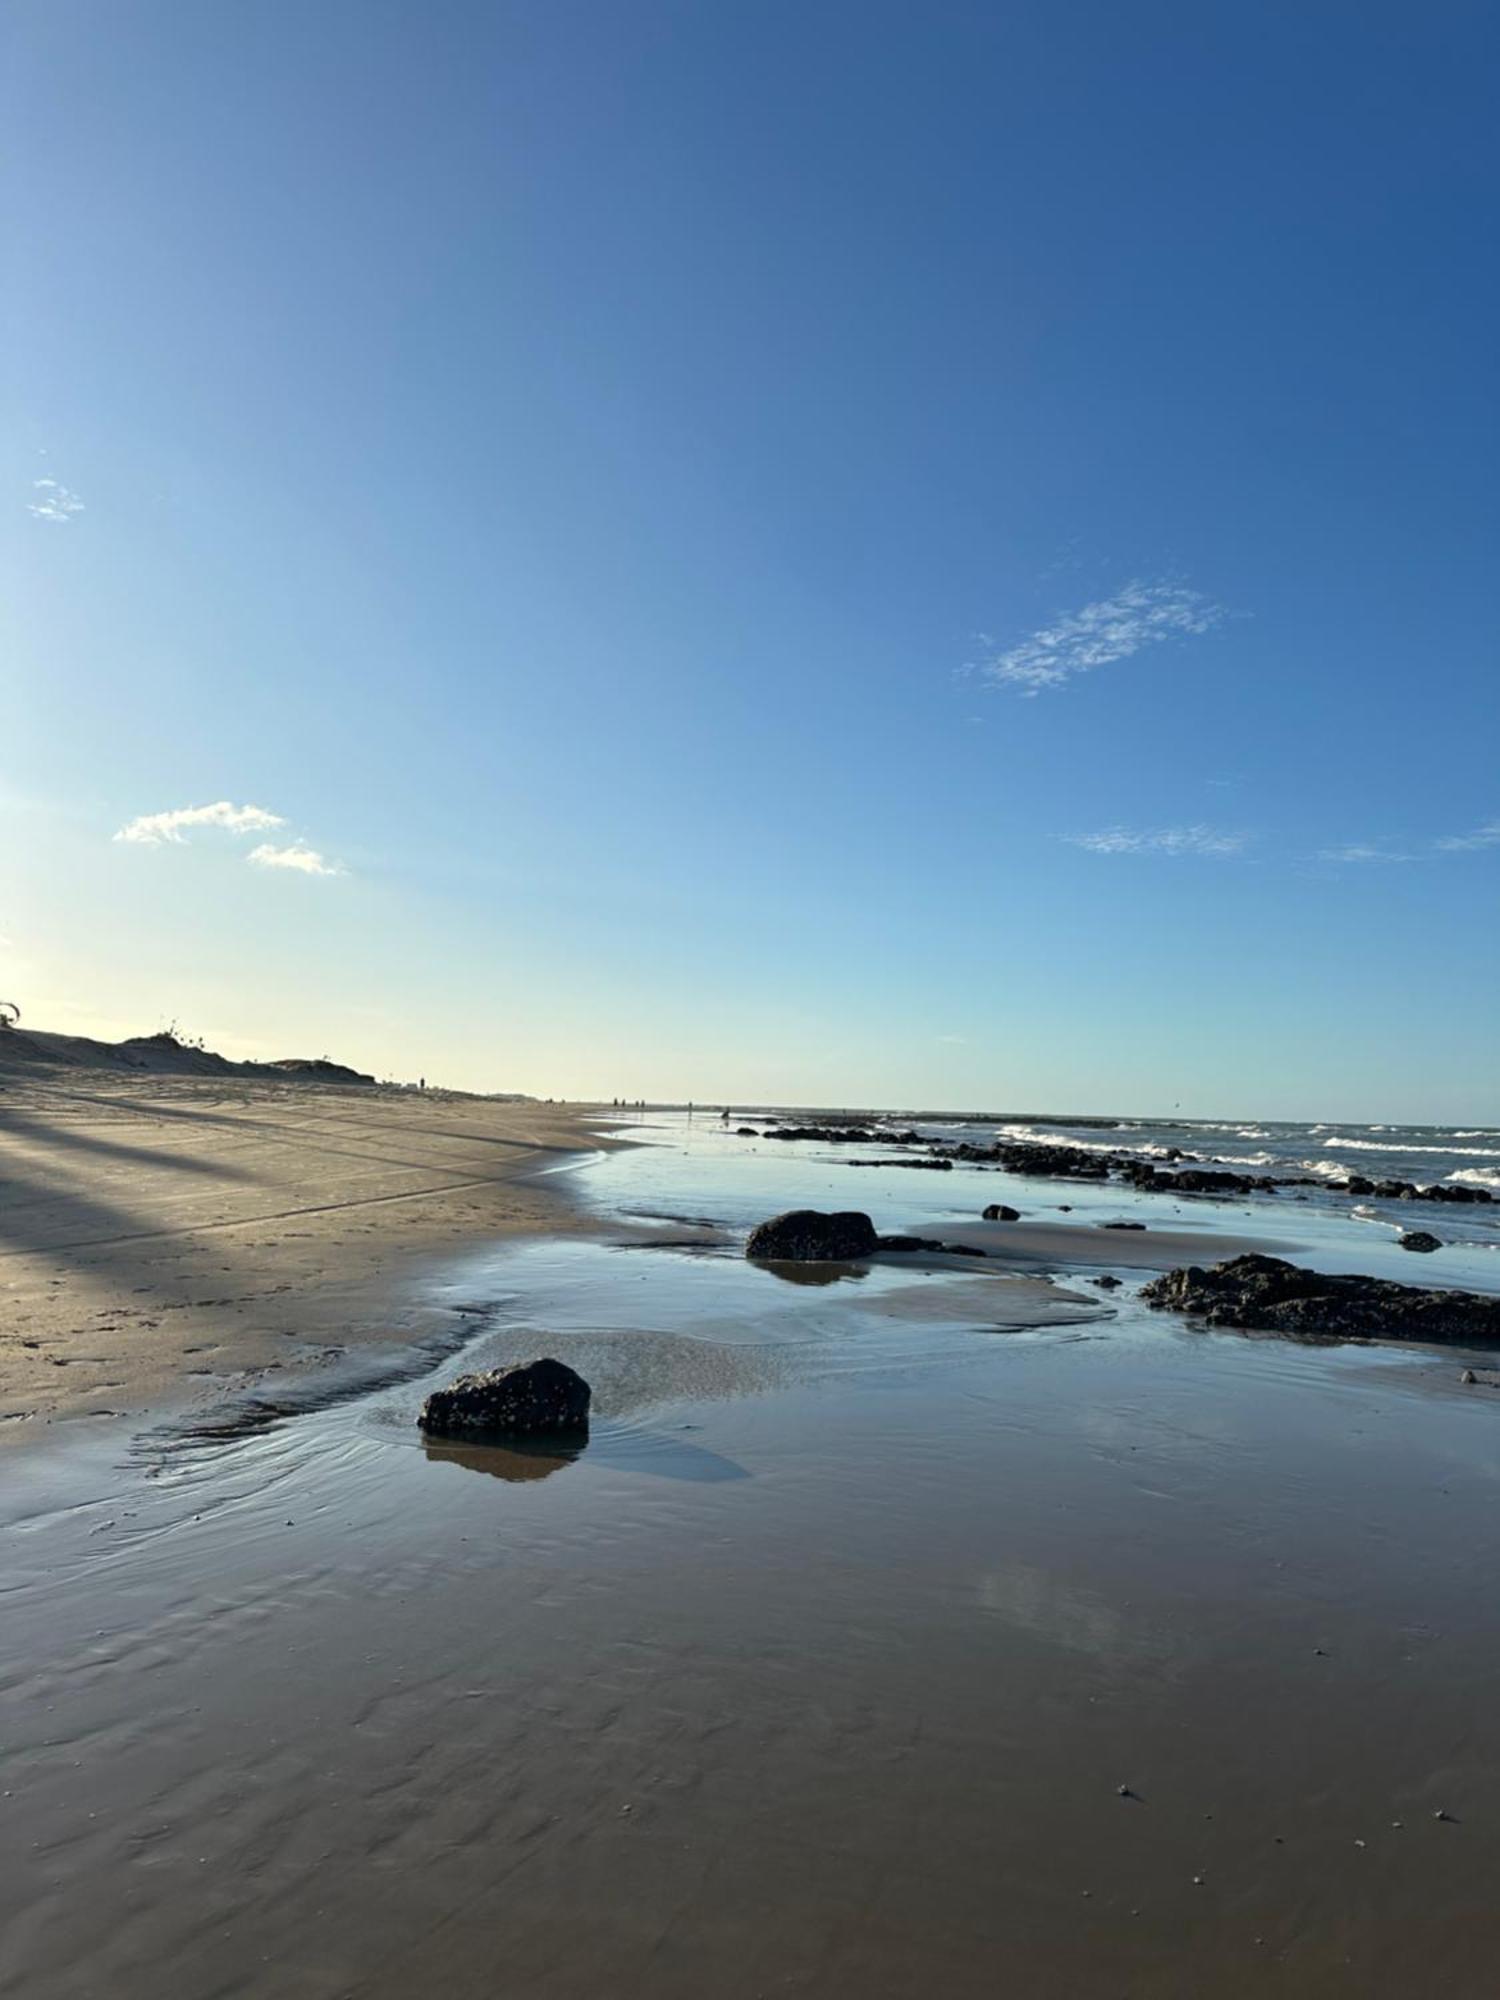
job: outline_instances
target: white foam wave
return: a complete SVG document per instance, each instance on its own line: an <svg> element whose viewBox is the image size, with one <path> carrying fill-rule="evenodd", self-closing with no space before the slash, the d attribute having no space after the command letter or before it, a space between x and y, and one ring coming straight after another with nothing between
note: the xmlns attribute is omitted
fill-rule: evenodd
<svg viewBox="0 0 1500 2000"><path fill-rule="evenodd" d="M1425 1154L1500 1159L1500 1149L1490 1148L1422 1145L1330 1137L1323 1141L1325 1148L1410 1154Z"/></svg>
<svg viewBox="0 0 1500 2000"><path fill-rule="evenodd" d="M1490 1189L1500 1189L1500 1170L1481 1168L1457 1169L1447 1177L1449 1181Z"/></svg>

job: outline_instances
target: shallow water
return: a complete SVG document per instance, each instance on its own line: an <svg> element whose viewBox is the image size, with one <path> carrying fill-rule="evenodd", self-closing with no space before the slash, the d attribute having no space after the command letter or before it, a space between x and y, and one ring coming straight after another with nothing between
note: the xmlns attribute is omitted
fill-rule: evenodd
<svg viewBox="0 0 1500 2000"><path fill-rule="evenodd" d="M542 1244L456 1266L442 1295L482 1309L465 1363L556 1351L596 1384L596 1420L581 1454L424 1447L412 1422L427 1382L390 1387L227 1441L110 1437L24 1460L6 1484L0 1634L0 1992L45 1995L638 1994L1332 1995L1489 1994L1499 1930L1489 1881L1500 1793L1494 1701L1500 1392L1458 1385L1463 1357L1374 1348L1309 1349L1197 1332L1134 1305L1138 1270L1105 1302L1086 1280L1133 1240L1105 1233L1040 1326L1037 1275L871 1267L810 1288L744 1264L730 1231L790 1203L867 1207L890 1229L973 1216L972 1188L1053 1220L1145 1215L1136 1196L993 1176L854 1169L799 1146L754 1149L666 1121L581 1176L603 1217L654 1210L647 1228L706 1249ZM1298 1212L1308 1257L1373 1268L1374 1231ZM1250 1226L1244 1206L1192 1217L1222 1232ZM1436 1279L1433 1264L1391 1249L1392 1274Z"/></svg>

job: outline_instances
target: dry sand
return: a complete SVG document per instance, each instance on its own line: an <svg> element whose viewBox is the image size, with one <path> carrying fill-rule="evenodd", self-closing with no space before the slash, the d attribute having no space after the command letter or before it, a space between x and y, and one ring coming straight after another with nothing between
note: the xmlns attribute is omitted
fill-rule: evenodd
<svg viewBox="0 0 1500 2000"><path fill-rule="evenodd" d="M38 1436L56 1419L131 1413L326 1364L351 1348L405 1343L429 1330L437 1309L402 1282L434 1254L464 1243L579 1226L554 1168L601 1143L578 1110L457 1095L296 1083L151 1076L29 1066L0 1072L0 1442Z"/></svg>

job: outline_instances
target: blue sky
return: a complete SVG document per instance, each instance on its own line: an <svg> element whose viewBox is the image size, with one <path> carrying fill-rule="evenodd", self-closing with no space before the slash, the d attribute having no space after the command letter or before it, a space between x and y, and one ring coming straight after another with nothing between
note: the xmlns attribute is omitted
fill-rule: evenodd
<svg viewBox="0 0 1500 2000"><path fill-rule="evenodd" d="M7 358L0 409L7 728L0 742L0 990L39 1024L121 1034L176 1020L234 1053L332 1053L382 1072L552 1093L1352 1117L1500 1118L1500 732L1495 685L1495 16L1480 5L506 4L21 2L10 11Z"/></svg>

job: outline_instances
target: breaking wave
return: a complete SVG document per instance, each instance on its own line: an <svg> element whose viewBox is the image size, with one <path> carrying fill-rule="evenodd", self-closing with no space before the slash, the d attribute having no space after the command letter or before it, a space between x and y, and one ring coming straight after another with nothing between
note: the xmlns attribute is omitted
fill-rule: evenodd
<svg viewBox="0 0 1500 2000"><path fill-rule="evenodd" d="M1500 1159L1500 1149L1492 1148L1436 1146L1354 1139L1328 1138L1323 1141L1325 1148L1337 1147L1343 1149L1410 1154L1427 1154Z"/></svg>

